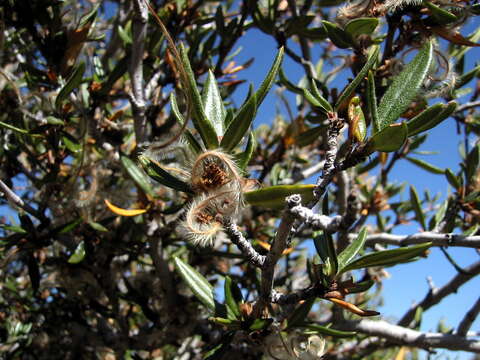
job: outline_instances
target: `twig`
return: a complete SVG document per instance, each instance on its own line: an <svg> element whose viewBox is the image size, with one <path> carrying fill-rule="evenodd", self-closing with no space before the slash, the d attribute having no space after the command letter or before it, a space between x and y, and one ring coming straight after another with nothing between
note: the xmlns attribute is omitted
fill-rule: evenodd
<svg viewBox="0 0 480 360"><path fill-rule="evenodd" d="M4 194L7 199L15 205L35 217L39 220L43 222L47 220L45 216L25 202L14 192L1 180L0 181L0 189Z"/></svg>
<svg viewBox="0 0 480 360"><path fill-rule="evenodd" d="M479 106L480 106L480 100L477 101L469 102L462 105L457 108L455 112L458 113L468 109L473 108Z"/></svg>
<svg viewBox="0 0 480 360"><path fill-rule="evenodd" d="M292 304L296 304L300 301L313 297L318 297L323 295L318 288L314 287L308 287L310 288L303 289L293 293L286 294L282 294L272 289L272 294L271 301L278 304L283 305Z"/></svg>
<svg viewBox="0 0 480 360"><path fill-rule="evenodd" d="M132 51L129 69L130 76L132 84L132 94L130 94L130 101L132 106L134 121L134 126L137 144L142 144L146 139L146 132L147 122L145 113L146 109L146 104L144 88L143 71L143 61L145 42L148 23L148 10L144 0L134 0L134 14L132 24L132 34L133 38L132 45Z"/></svg>
<svg viewBox="0 0 480 360"><path fill-rule="evenodd" d="M464 270L469 273L467 274L459 273L446 284L440 288L429 291L422 301L411 308L407 312L397 324L401 326L409 326L413 319L414 319L417 308L421 307L425 311L438 303L447 296L457 291L461 286L480 273L480 260Z"/></svg>
<svg viewBox="0 0 480 360"><path fill-rule="evenodd" d="M231 222L231 220L225 220L223 225L226 232L230 239L239 249L245 256L248 261L253 265L257 267L262 267L265 261L265 256L261 255L255 250L251 244L242 234L238 229L236 224Z"/></svg>
<svg viewBox="0 0 480 360"><path fill-rule="evenodd" d="M338 326L343 330L356 331L368 335L381 337L398 344L418 347L423 348L443 348L453 350L460 350L480 353L480 341L475 339L471 339L456 335L437 333L425 333L400 326L391 324L385 321L376 321L364 319L359 321L347 321Z"/></svg>
<svg viewBox="0 0 480 360"><path fill-rule="evenodd" d="M301 202L301 197L296 194L286 198L286 208L283 213L282 219L278 228L275 238L262 266L262 275L259 305L265 305L270 303L272 298L272 294L274 271L275 266L287 246L287 240L295 218L291 212L294 207L299 206Z"/></svg>
<svg viewBox="0 0 480 360"><path fill-rule="evenodd" d="M318 178L316 186L313 192L314 194L314 198L308 207L311 208L318 202L337 171L335 161L338 149L338 136L343 126L343 122L338 117L337 113L330 112L328 115L329 119L329 127L327 135L327 150L325 156L325 162L322 175Z"/></svg>
<svg viewBox="0 0 480 360"><path fill-rule="evenodd" d="M356 214L356 207L352 197L348 197L351 201L344 216L337 215L332 217L324 215L315 214L312 210L307 207L300 205L295 206L289 211L297 220L303 224L305 224L315 230L324 230L333 233L339 230L348 228L355 220Z"/></svg>
<svg viewBox="0 0 480 360"><path fill-rule="evenodd" d="M466 236L459 234L454 234L450 233L446 234L442 234L426 232L418 233L411 235L395 235L387 233L373 234L367 236L366 245L368 246L372 246L378 243L400 246L404 246L424 243L427 242L432 242L432 246L452 246L459 247L480 248L480 236ZM357 234L349 234L349 238L353 240L357 237Z"/></svg>
<svg viewBox="0 0 480 360"><path fill-rule="evenodd" d="M461 321L456 332L457 336L466 336L472 324L475 320L480 312L480 296L470 310L466 313L464 317Z"/></svg>

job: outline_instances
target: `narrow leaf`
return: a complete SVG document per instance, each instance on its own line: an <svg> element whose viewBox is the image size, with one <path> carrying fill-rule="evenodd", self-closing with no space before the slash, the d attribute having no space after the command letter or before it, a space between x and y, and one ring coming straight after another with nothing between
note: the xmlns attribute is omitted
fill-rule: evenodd
<svg viewBox="0 0 480 360"><path fill-rule="evenodd" d="M144 209L123 209L116 206L112 204L109 200L105 199L104 200L104 201L108 208L114 213L121 216L127 216L125 217L136 216L144 213L148 210Z"/></svg>
<svg viewBox="0 0 480 360"><path fill-rule="evenodd" d="M256 96L254 93L245 104L241 108L238 114L234 118L231 122L226 131L221 141L221 147L226 150L229 151L233 150L235 147L242 139L246 133L249 129L255 117L256 113L257 105Z"/></svg>
<svg viewBox="0 0 480 360"><path fill-rule="evenodd" d="M245 170L255 150L257 144L256 143L255 136L254 138L253 132L250 132L248 140L247 145L244 151L237 156L237 162L240 169Z"/></svg>
<svg viewBox="0 0 480 360"><path fill-rule="evenodd" d="M375 47L373 53L369 57L367 61L363 67L356 76L344 90L338 99L337 103L336 103L334 108L337 110L346 102L354 91L365 77L368 71L370 70L377 60L379 52L379 46Z"/></svg>
<svg viewBox="0 0 480 360"><path fill-rule="evenodd" d="M286 329L291 329L295 327L299 326L304 323L306 318L312 307L315 302L316 298L315 297L311 297L306 300L296 308L294 312L291 314L287 320L287 324Z"/></svg>
<svg viewBox="0 0 480 360"><path fill-rule="evenodd" d="M342 270L342 272L374 266L389 266L410 260L418 256L425 254L426 250L433 244L429 242L408 247L403 247L394 249L375 252L365 255L353 261Z"/></svg>
<svg viewBox="0 0 480 360"><path fill-rule="evenodd" d="M260 86L260 87L256 93L256 97L257 107L260 106L264 99L274 82L277 74L281 66L283 60L284 54L284 48L280 47L275 58L270 70Z"/></svg>
<svg viewBox="0 0 480 360"><path fill-rule="evenodd" d="M345 32L349 34L353 39L360 35L364 34L368 35L372 34L375 30L379 23L379 18L363 17L361 18L357 18L350 21L345 25Z"/></svg>
<svg viewBox="0 0 480 360"><path fill-rule="evenodd" d="M184 262L178 257L174 257L175 267L177 271L200 302L213 312L215 311L214 289L212 285L208 282L206 278L195 269L188 264Z"/></svg>
<svg viewBox="0 0 480 360"><path fill-rule="evenodd" d="M368 142L367 148L372 152L375 151L390 152L398 150L404 143L407 138L408 134L408 128L405 122L399 124L392 124L373 135Z"/></svg>
<svg viewBox="0 0 480 360"><path fill-rule="evenodd" d="M449 117L454 113L458 105L455 101L451 101L447 104L441 104L441 111L438 111L438 107L435 106L439 104L434 105L412 119L407 123L409 128L408 133L409 131L408 137L412 136L428 130L436 126ZM436 109L430 112L428 110L432 108ZM423 113L428 112L425 114Z"/></svg>
<svg viewBox="0 0 480 360"><path fill-rule="evenodd" d="M462 184L461 183L461 182L457 176L448 168L446 168L445 171L445 176L450 185L455 189L459 190Z"/></svg>
<svg viewBox="0 0 480 360"><path fill-rule="evenodd" d="M180 54L183 66L187 77L188 87L189 96L187 97L192 101L193 123L200 135L206 147L210 149L217 148L218 146L218 138L212 123L206 116L201 97L197 87L195 77L188 58L188 54L183 45L184 44L180 44Z"/></svg>
<svg viewBox="0 0 480 360"><path fill-rule="evenodd" d="M69 257L68 262L72 264L76 264L81 262L84 259L85 255L84 241L81 241L77 246L73 254Z"/></svg>
<svg viewBox="0 0 480 360"><path fill-rule="evenodd" d="M412 163L425 170L431 173L436 174L444 174L444 170L425 161L407 156L406 159Z"/></svg>
<svg viewBox="0 0 480 360"><path fill-rule="evenodd" d="M180 191L188 193L193 193L193 192L189 184L167 171L168 169L164 168L158 163L151 159L141 154L138 159L141 165L147 174L149 176L156 181L164 185L174 189Z"/></svg>
<svg viewBox="0 0 480 360"><path fill-rule="evenodd" d="M363 249L367 236L367 228L363 227L359 233L356 239L343 250L338 256L338 260L339 272L341 273L343 268L349 264L359 252Z"/></svg>
<svg viewBox="0 0 480 360"><path fill-rule="evenodd" d="M217 136L223 136L224 132L224 121L226 114L226 112L214 74L209 70L207 79L205 83L202 96L202 100L206 116L211 122L216 132Z"/></svg>
<svg viewBox="0 0 480 360"><path fill-rule="evenodd" d="M304 324L302 327L309 330L322 335L337 337L342 338L355 336L357 332L350 331L346 331L336 330L329 327L322 326L317 324Z"/></svg>
<svg viewBox="0 0 480 360"><path fill-rule="evenodd" d="M171 109L172 113L179 124L183 126L185 122L185 120L179 109L176 97L174 93L170 93L170 101ZM184 136L187 141L192 149L197 154L202 153L203 149L200 143L196 139L187 127L184 131Z"/></svg>
<svg viewBox="0 0 480 360"><path fill-rule="evenodd" d="M328 36L335 46L343 49L351 47L353 45L353 41L350 35L347 33L337 25L326 20L322 20L322 24L323 24L327 32Z"/></svg>
<svg viewBox="0 0 480 360"><path fill-rule="evenodd" d="M126 156L121 156L121 162L123 166L126 170L129 175L140 188L147 194L153 197L157 196L156 195L151 184L150 183L148 178L145 174L131 159Z"/></svg>
<svg viewBox="0 0 480 360"><path fill-rule="evenodd" d="M425 221L425 216L422 209L420 200L418 194L416 190L412 185L410 188L410 201L414 211L415 212L417 221L421 224L423 229L425 230L427 229Z"/></svg>
<svg viewBox="0 0 480 360"><path fill-rule="evenodd" d="M427 75L433 58L433 46L431 41L428 41L414 58L392 82L382 99L378 108L378 113L380 124L380 131L398 119L401 115L408 107L413 99L417 96L419 89Z"/></svg>
<svg viewBox="0 0 480 360"><path fill-rule="evenodd" d="M367 94L367 104L372 121L373 127L373 133L378 132L380 128L378 116L377 99L376 94L375 81L372 70L368 71Z"/></svg>
<svg viewBox="0 0 480 360"><path fill-rule="evenodd" d="M243 300L241 292L236 283L233 282L231 278L228 275L225 279L224 288L225 302L227 307L231 312L234 316L233 319L239 319L241 315L239 305Z"/></svg>
<svg viewBox="0 0 480 360"><path fill-rule="evenodd" d="M81 62L74 70L71 75L62 88L59 92L55 101L55 109L59 110L63 102L73 90L79 86L82 80L84 72L86 67L84 62Z"/></svg>
<svg viewBox="0 0 480 360"><path fill-rule="evenodd" d="M285 197L295 194L300 194L302 197L302 202L305 203L309 202L313 197L313 190L316 185L305 185L301 184L299 185L282 185L267 187L261 189L248 192L245 193L245 199L250 205L276 209L282 209L285 205Z"/></svg>

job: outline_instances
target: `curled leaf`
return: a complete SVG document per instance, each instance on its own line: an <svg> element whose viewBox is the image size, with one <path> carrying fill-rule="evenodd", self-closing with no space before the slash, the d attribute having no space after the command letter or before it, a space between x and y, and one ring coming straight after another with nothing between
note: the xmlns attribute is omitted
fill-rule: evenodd
<svg viewBox="0 0 480 360"><path fill-rule="evenodd" d="M380 314L379 312L371 310L365 310L361 309L355 305L340 299L334 298L329 298L326 300L328 300L345 309L357 315L365 317L370 316L375 316Z"/></svg>
<svg viewBox="0 0 480 360"><path fill-rule="evenodd" d="M120 208L116 206L109 202L109 200L105 199L104 201L108 208L114 213L121 216L125 216L127 217L132 216L136 216L144 213L148 210L146 209L126 209Z"/></svg>

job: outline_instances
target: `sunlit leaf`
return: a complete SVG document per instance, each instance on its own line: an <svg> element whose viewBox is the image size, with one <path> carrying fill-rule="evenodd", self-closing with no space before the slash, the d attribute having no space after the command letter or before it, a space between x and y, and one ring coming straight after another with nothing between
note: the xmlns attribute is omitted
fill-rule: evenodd
<svg viewBox="0 0 480 360"><path fill-rule="evenodd" d="M127 216L125 217L136 216L144 213L148 210L144 209L124 209L116 206L112 204L109 200L105 199L104 200L104 201L108 208L114 213L121 216Z"/></svg>

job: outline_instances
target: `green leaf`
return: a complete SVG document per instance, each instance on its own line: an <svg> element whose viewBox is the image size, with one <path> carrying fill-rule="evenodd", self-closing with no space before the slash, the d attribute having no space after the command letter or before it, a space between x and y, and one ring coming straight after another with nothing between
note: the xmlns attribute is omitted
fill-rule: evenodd
<svg viewBox="0 0 480 360"><path fill-rule="evenodd" d="M71 75L57 95L55 102L55 108L59 111L64 100L72 93L74 89L78 87L82 81L83 76L86 67L84 62L81 62L73 71Z"/></svg>
<svg viewBox="0 0 480 360"><path fill-rule="evenodd" d="M318 103L320 103L320 106L326 110L326 112L330 111L334 111L330 103L325 99L320 91L317 86L316 81L315 79L310 79L310 87L311 93Z"/></svg>
<svg viewBox="0 0 480 360"><path fill-rule="evenodd" d="M373 133L379 132L379 125L378 114L377 101L375 85L375 81L373 73L370 69L368 73L367 90L367 106L372 120L373 128Z"/></svg>
<svg viewBox="0 0 480 360"><path fill-rule="evenodd" d="M422 209L420 200L418 194L416 190L413 186L410 186L410 201L413 209L416 215L416 217L417 221L421 224L423 229L425 230L427 229L425 221L425 216Z"/></svg>
<svg viewBox="0 0 480 360"><path fill-rule="evenodd" d="M179 109L176 97L173 91L170 95L170 104L172 113L179 124L183 126L185 122L185 120ZM189 129L185 128L184 133L184 137L187 141L194 152L197 154L201 153L203 150L202 145L198 142Z"/></svg>
<svg viewBox="0 0 480 360"><path fill-rule="evenodd" d="M368 231L366 227L363 227L359 233L356 239L349 244L338 256L338 261L339 273L341 273L343 268L346 267L363 248L366 240Z"/></svg>
<svg viewBox="0 0 480 360"><path fill-rule="evenodd" d="M354 138L356 141L362 143L366 136L367 131L367 127L364 114L362 109L360 105L360 98L356 96L351 99L348 108L349 132L349 138L352 139Z"/></svg>
<svg viewBox="0 0 480 360"><path fill-rule="evenodd" d="M85 252L84 241L81 241L77 246L73 254L69 257L68 262L68 263L75 264L79 263L83 260L85 256Z"/></svg>
<svg viewBox="0 0 480 360"><path fill-rule="evenodd" d="M240 319L241 315L239 304L243 302L243 297L241 292L237 284L227 275L225 278L224 288L225 302L227 307L233 315L233 319Z"/></svg>
<svg viewBox="0 0 480 360"><path fill-rule="evenodd" d="M365 64L353 80L349 84L344 90L341 95L340 95L334 108L337 110L343 105L343 103L349 99L351 95L365 77L367 73L372 67L377 60L379 52L379 47L375 46L373 51Z"/></svg>
<svg viewBox="0 0 480 360"><path fill-rule="evenodd" d="M371 280L368 280L360 282L354 284L353 286L348 288L348 293L350 294L357 293L361 293L366 291L370 289L375 283L375 281Z"/></svg>
<svg viewBox="0 0 480 360"><path fill-rule="evenodd" d="M217 345L207 352L203 357L204 360L219 360L223 359L225 355L230 349L230 344L233 338L235 333L234 331L230 331L225 334L222 338L220 344Z"/></svg>
<svg viewBox="0 0 480 360"><path fill-rule="evenodd" d="M187 76L189 98L192 103L193 118L192 119L194 126L200 135L206 147L210 149L217 148L219 144L217 135L214 127L211 121L206 116L201 97L197 87L195 77L188 58L188 54L183 45L184 44L180 44L180 55L185 72Z"/></svg>
<svg viewBox="0 0 480 360"><path fill-rule="evenodd" d="M174 189L180 191L188 193L193 194L193 190L191 188L189 184L169 173L167 170L163 169L161 165L149 158L141 154L138 159L141 165L149 177L162 184L166 186Z"/></svg>
<svg viewBox="0 0 480 360"><path fill-rule="evenodd" d="M392 124L373 135L373 137L369 139L367 146L370 152L377 151L386 152L390 152L398 150L404 143L407 138L408 134L408 128L405 122L400 123L402 124Z"/></svg>
<svg viewBox="0 0 480 360"><path fill-rule="evenodd" d="M174 257L175 267L177 271L200 302L213 312L215 311L214 288L207 280L206 278L195 269L188 264L184 262L178 257Z"/></svg>
<svg viewBox="0 0 480 360"><path fill-rule="evenodd" d="M240 142L246 133L249 129L255 117L257 107L256 94L253 94L241 108L239 113L233 119L227 129L221 141L221 147L227 151L230 151L234 149L236 145Z"/></svg>
<svg viewBox="0 0 480 360"><path fill-rule="evenodd" d="M432 244L429 242L408 247L403 247L394 249L375 252L365 255L351 262L349 265L342 269L343 272L375 266L390 266L410 260L418 256L423 255Z"/></svg>
<svg viewBox="0 0 480 360"><path fill-rule="evenodd" d="M310 311L315 302L316 298L314 297L310 297L297 307L293 313L289 316L287 320L286 329L291 329L295 327L299 326L304 323L305 319Z"/></svg>
<svg viewBox="0 0 480 360"><path fill-rule="evenodd" d="M223 136L224 132L224 121L226 114L226 112L214 74L209 70L207 79L204 86L202 97L203 104L207 118L211 121L216 132L217 136Z"/></svg>
<svg viewBox="0 0 480 360"><path fill-rule="evenodd" d="M441 113L444 109L443 104L439 103L431 106L426 109L417 115L407 122L409 136L413 136L418 134L422 128L426 126L426 124Z"/></svg>
<svg viewBox="0 0 480 360"><path fill-rule="evenodd" d="M302 197L302 203L308 203L313 197L313 190L316 185L308 185L300 184L298 185L281 185L273 186L251 191L244 194L245 199L250 205L276 209L281 209L285 207L285 197L295 194L300 194Z"/></svg>
<svg viewBox="0 0 480 360"><path fill-rule="evenodd" d="M431 164L425 161L407 156L406 159L412 163L429 172L435 174L444 174L444 169L442 169Z"/></svg>
<svg viewBox="0 0 480 360"><path fill-rule="evenodd" d="M240 169L245 170L255 150L257 144L254 136L253 132L250 132L246 148L245 149L242 153L238 154L237 159L237 163Z"/></svg>
<svg viewBox="0 0 480 360"><path fill-rule="evenodd" d="M337 273L339 266L338 261L333 242L333 239L331 234L324 232L318 232L321 234L314 236L314 244L318 254L321 258L325 265L324 273L329 279L333 279Z"/></svg>
<svg viewBox="0 0 480 360"><path fill-rule="evenodd" d="M350 331L346 331L336 330L329 327L322 326L317 324L304 324L303 327L304 328L319 334L336 337L342 338L355 336L357 332Z"/></svg>
<svg viewBox="0 0 480 360"><path fill-rule="evenodd" d="M454 113L458 105L455 101L451 101L447 104L436 104L428 108L414 118L407 122L408 128L408 137L412 136L428 130L436 126L447 118Z"/></svg>
<svg viewBox="0 0 480 360"><path fill-rule="evenodd" d="M465 160L466 175L467 183L471 181L474 178L475 174L480 162L480 145L476 144L472 149L467 156Z"/></svg>
<svg viewBox="0 0 480 360"><path fill-rule="evenodd" d="M248 98L249 99L245 102L232 120L227 129L221 142L221 147L230 152L241 140L248 130L255 116L257 110L263 101L269 90L273 84L282 62L284 53L284 50L282 46L278 52L270 70L260 86L257 92Z"/></svg>
<svg viewBox="0 0 480 360"><path fill-rule="evenodd" d="M269 318L265 319L255 319L251 325L249 326L248 330L253 331L261 330L266 328L271 325L271 324L273 321L273 319Z"/></svg>
<svg viewBox="0 0 480 360"><path fill-rule="evenodd" d="M353 39L360 35L364 34L368 35L372 34L375 30L379 23L379 19L377 18L361 17L363 18L357 18L350 21L346 24L344 29L346 33L348 33Z"/></svg>
<svg viewBox="0 0 480 360"><path fill-rule="evenodd" d="M338 47L343 49L351 47L353 44L353 40L349 34L347 33L337 25L325 20L321 20L327 32L328 36L334 45Z"/></svg>
<svg viewBox="0 0 480 360"><path fill-rule="evenodd" d="M64 135L66 136L62 136L62 142L64 143L66 148L73 154L75 154L80 153L82 149L82 145L76 141L73 137L69 135Z"/></svg>
<svg viewBox="0 0 480 360"><path fill-rule="evenodd" d="M433 19L437 21L435 22L440 25L445 25L449 24L458 20L457 16L448 11L441 8L435 5L428 1L423 1L423 4L427 6L431 12Z"/></svg>
<svg viewBox="0 0 480 360"><path fill-rule="evenodd" d="M304 97L313 107L318 109L324 113L328 113L326 112L328 111L321 102L317 100L317 99L308 89L304 88L303 91L303 95Z"/></svg>
<svg viewBox="0 0 480 360"><path fill-rule="evenodd" d="M148 178L135 163L131 159L126 156L121 156L120 160L123 166L126 170L129 175L140 188L147 194L153 197L156 197L156 194Z"/></svg>
<svg viewBox="0 0 480 360"><path fill-rule="evenodd" d="M109 230L101 224L96 222L90 221L87 223L95 230L102 232L108 232Z"/></svg>
<svg viewBox="0 0 480 360"><path fill-rule="evenodd" d="M458 190L462 186L461 181L449 168L446 168L445 171L445 176L447 180L449 183L453 188Z"/></svg>
<svg viewBox="0 0 480 360"><path fill-rule="evenodd" d="M417 96L419 89L427 75L432 62L433 54L433 46L431 41L428 41L413 59L393 81L387 90L380 103L378 109L379 122L380 124L379 129L382 130L398 119L408 107L413 99Z"/></svg>

